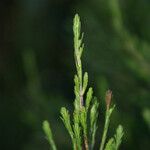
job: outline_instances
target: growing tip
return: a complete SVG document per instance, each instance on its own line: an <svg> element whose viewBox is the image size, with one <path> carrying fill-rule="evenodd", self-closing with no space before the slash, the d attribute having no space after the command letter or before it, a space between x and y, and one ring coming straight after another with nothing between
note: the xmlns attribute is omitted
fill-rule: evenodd
<svg viewBox="0 0 150 150"><path fill-rule="evenodd" d="M80 23L80 16L77 14L75 14L74 19L74 24L77 25Z"/></svg>
<svg viewBox="0 0 150 150"><path fill-rule="evenodd" d="M106 93L105 98L106 106L107 110L109 110L111 102L112 96L112 91L110 90L109 89Z"/></svg>
<svg viewBox="0 0 150 150"><path fill-rule="evenodd" d="M79 18L79 16L77 12L75 15L75 18Z"/></svg>

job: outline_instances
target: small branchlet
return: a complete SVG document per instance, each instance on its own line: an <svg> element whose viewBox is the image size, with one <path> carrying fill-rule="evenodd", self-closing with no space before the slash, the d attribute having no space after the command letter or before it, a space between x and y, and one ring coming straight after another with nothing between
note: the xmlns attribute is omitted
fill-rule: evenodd
<svg viewBox="0 0 150 150"><path fill-rule="evenodd" d="M74 77L74 92L75 96L74 105L74 110L72 120L71 119L69 112L65 107L62 107L60 113L61 111L61 118L71 138L73 146L73 150L94 150L96 132L98 127L97 124L98 116L99 112L98 111L99 103L96 97L93 97L93 90L91 87L87 89L88 85L88 74L87 72L83 73L81 57L84 49L83 37L83 33L81 33L81 25L80 18L78 14L76 14L73 21L74 44L74 54L76 69L76 74ZM123 133L122 125L117 128L115 136L109 140L105 148L106 139L110 121L110 118L115 106L111 107L112 91L108 90L105 97L106 106L105 121L100 150L113 150L118 150L119 147L122 139ZM43 127L44 131L48 138L50 144L53 150L56 150L56 147L52 137L52 135L48 122L44 122Z"/></svg>
<svg viewBox="0 0 150 150"><path fill-rule="evenodd" d="M98 127L97 124L98 114L98 110L99 104L96 98L95 99L90 111L90 139L91 143L90 146L92 150L94 148L95 140L96 131Z"/></svg>
<svg viewBox="0 0 150 150"><path fill-rule="evenodd" d="M105 121L103 133L101 142L100 146L100 150L103 150L104 148L104 147L106 140L108 130L110 122L110 118L113 111L115 107L115 105L112 107L110 107L111 103L112 95L112 93L109 89L106 93L105 99L106 105L106 106Z"/></svg>
<svg viewBox="0 0 150 150"><path fill-rule="evenodd" d="M73 25L74 39L74 53L76 68L77 72L78 84L79 87L78 91L77 91L80 97L80 107L81 109L84 104L83 97L83 95L86 89L88 81L88 77L87 73L85 73L84 78L84 85L83 87L83 83L82 79L83 79L82 73L83 75L82 70L82 63L81 59L82 53L84 49L83 38L83 32L81 35L81 25L80 18L78 14L76 14L73 21Z"/></svg>
<svg viewBox="0 0 150 150"><path fill-rule="evenodd" d="M70 116L68 110L64 107L62 107L60 113L61 111L61 115L62 117L61 118L66 128L67 129L72 141L73 145L74 148L76 144L74 137L74 135L73 130L71 125Z"/></svg>
<svg viewBox="0 0 150 150"><path fill-rule="evenodd" d="M83 107L81 111L80 118L80 120L81 126L83 130L84 144L86 150L87 150L89 146L88 145L88 140L87 127L87 113L85 107Z"/></svg>
<svg viewBox="0 0 150 150"><path fill-rule="evenodd" d="M64 107L62 107L61 110L61 115L62 117L61 118L64 123L64 124L70 135L73 140L73 133L71 125L70 116L68 110Z"/></svg>
<svg viewBox="0 0 150 150"><path fill-rule="evenodd" d="M93 90L94 89L90 88L89 89L86 96L86 107L85 105L87 112L88 110L89 109L92 98L93 94Z"/></svg>
<svg viewBox="0 0 150 150"><path fill-rule="evenodd" d="M82 141L81 134L80 119L80 115L79 117L80 113L78 110L75 110L73 116L73 128L75 140L74 138L76 146L76 148L77 150L79 149L80 150L82 149L82 143L81 139Z"/></svg>
<svg viewBox="0 0 150 150"><path fill-rule="evenodd" d="M123 134L124 136L123 128L120 124L116 130L116 133L114 137L115 139L115 144L116 150L119 149L120 143L121 145Z"/></svg>
<svg viewBox="0 0 150 150"><path fill-rule="evenodd" d="M43 129L45 133L47 139L52 149L53 150L57 150L55 143L53 139L52 132L49 124L48 121L45 120L43 123Z"/></svg>
<svg viewBox="0 0 150 150"><path fill-rule="evenodd" d="M122 138L124 133L123 130L123 128L120 124L116 130L116 134L113 136L115 137L113 137L108 141L106 145L105 150L118 150L121 143L122 142Z"/></svg>
<svg viewBox="0 0 150 150"><path fill-rule="evenodd" d="M84 74L83 80L83 84L82 95L84 95L86 89L88 84L88 73L86 71Z"/></svg>

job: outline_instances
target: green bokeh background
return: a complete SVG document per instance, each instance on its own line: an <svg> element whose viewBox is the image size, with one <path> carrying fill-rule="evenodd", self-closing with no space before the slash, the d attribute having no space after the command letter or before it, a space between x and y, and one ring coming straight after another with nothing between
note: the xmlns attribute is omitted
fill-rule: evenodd
<svg viewBox="0 0 150 150"><path fill-rule="evenodd" d="M113 135L116 127L120 122L124 127L125 134L121 150L148 150L150 146L150 51L150 0L1 0L0 3L0 150L47 150L49 147L42 131L42 120L47 119L50 121L56 143L60 150L67 150L71 149L70 139L60 119L60 110L61 106L65 106L72 111L72 104L74 100L73 87L73 77L75 73L75 68L73 54L73 45L72 22L75 13L80 13L82 24L82 29L85 34L84 43L85 41L85 49L83 58L84 70L89 72L89 79L90 85L94 87L95 94L100 100L100 106L99 127L97 137L96 145L98 145L100 140L104 121L104 94L107 89L113 90L113 101L117 106L112 118L110 128L109 137Z"/></svg>

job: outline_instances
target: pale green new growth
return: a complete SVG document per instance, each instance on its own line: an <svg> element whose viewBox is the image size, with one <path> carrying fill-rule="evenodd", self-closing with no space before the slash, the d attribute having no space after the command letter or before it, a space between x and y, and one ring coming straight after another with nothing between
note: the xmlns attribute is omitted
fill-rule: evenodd
<svg viewBox="0 0 150 150"><path fill-rule="evenodd" d="M80 18L78 14L76 14L73 21L74 44L74 54L76 70L77 73L74 77L74 92L75 96L74 105L74 110L73 115L74 116L70 117L69 111L64 107L61 108L61 118L71 138L73 146L73 150L94 150L96 132L98 127L97 125L97 121L99 112L98 111L99 103L96 97L93 97L93 90L91 87L87 89L88 85L88 74L87 72L83 73L81 57L84 49L83 38L83 33L81 33L81 25ZM122 139L123 133L123 129L121 125L117 128L115 136L109 140L110 141L106 144L106 148L105 146L110 120L111 115L114 109L114 106L110 107L112 95L112 92L108 90L106 93L106 111L104 128L103 132L102 139L100 146L100 150L118 150L119 147ZM53 150L57 149L56 148L55 144L52 138L52 134L47 121L43 123L43 128L48 138L50 144L53 149Z"/></svg>
<svg viewBox="0 0 150 150"><path fill-rule="evenodd" d="M61 118L64 124L70 135L72 140L73 140L74 136L73 138L73 133L70 120L70 116L68 111L64 106L63 108L62 106L61 111L62 118Z"/></svg>
<svg viewBox="0 0 150 150"><path fill-rule="evenodd" d="M123 131L123 127L120 125L119 125L116 131L116 135L114 136L115 138L115 142L116 150L118 149L122 141L123 133L124 135Z"/></svg>
<svg viewBox="0 0 150 150"><path fill-rule="evenodd" d="M123 133L123 127L120 125L119 125L116 131L116 133L113 138L110 139L106 145L106 146L105 150L118 150L120 145L122 141Z"/></svg>
<svg viewBox="0 0 150 150"><path fill-rule="evenodd" d="M52 149L53 150L57 150L55 143L53 139L52 132L49 124L48 121L45 120L43 123L43 129L47 138L48 141Z"/></svg>
<svg viewBox="0 0 150 150"><path fill-rule="evenodd" d="M92 99L93 93L93 89L91 88L89 88L86 96L86 110L88 110L90 105L90 103Z"/></svg>
<svg viewBox="0 0 150 150"><path fill-rule="evenodd" d="M98 127L97 126L98 111L98 108L99 104L96 99L95 97L95 100L90 111L90 137L91 145L90 146L92 150L94 148L95 140L96 131Z"/></svg>

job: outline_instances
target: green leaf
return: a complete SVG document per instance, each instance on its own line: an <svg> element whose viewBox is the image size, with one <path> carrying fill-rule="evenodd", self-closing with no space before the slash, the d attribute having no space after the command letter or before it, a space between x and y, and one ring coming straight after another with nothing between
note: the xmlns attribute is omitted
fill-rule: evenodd
<svg viewBox="0 0 150 150"><path fill-rule="evenodd" d="M79 92L80 88L79 79L77 75L75 75L74 77L75 89L74 87L75 93L75 95Z"/></svg>
<svg viewBox="0 0 150 150"><path fill-rule="evenodd" d="M88 73L86 72L84 74L83 83L83 87L82 96L85 92L88 84Z"/></svg>
<svg viewBox="0 0 150 150"><path fill-rule="evenodd" d="M61 118L64 124L70 135L72 140L73 140L74 136L73 131L71 125L70 116L68 110L64 107L62 107L61 110L61 115L62 117Z"/></svg>
<svg viewBox="0 0 150 150"><path fill-rule="evenodd" d="M122 141L123 133L124 135L123 131L123 127L120 125L119 125L116 130L116 133L113 138L110 139L106 145L105 150L118 150L120 145Z"/></svg>
<svg viewBox="0 0 150 150"><path fill-rule="evenodd" d="M90 134L91 140L90 138L91 142L91 149L93 149L95 142L95 137L98 126L97 128L98 111L98 108L99 104L97 100L96 101L96 97L94 101L94 102L90 111Z"/></svg>
<svg viewBox="0 0 150 150"><path fill-rule="evenodd" d="M120 145L121 144L123 135L124 135L123 128L121 125L119 125L116 131L116 135L113 137L115 137L115 141L116 145L114 146L116 146L116 150L118 150Z"/></svg>
<svg viewBox="0 0 150 150"><path fill-rule="evenodd" d="M84 135L87 136L87 113L85 109L85 107L83 107L81 111L80 118L80 122L83 129Z"/></svg>
<svg viewBox="0 0 150 150"><path fill-rule="evenodd" d="M90 87L87 93L86 98L86 110L88 110L92 99L93 93L93 89Z"/></svg>
<svg viewBox="0 0 150 150"><path fill-rule="evenodd" d="M78 110L79 112L80 106L80 86L79 79L77 75L75 75L74 78L75 86L74 87L75 101L74 102L75 110Z"/></svg>
<svg viewBox="0 0 150 150"><path fill-rule="evenodd" d="M80 112L75 110L74 115L73 113L74 121L73 128L75 140L76 145L77 149L81 150L81 133L80 120Z"/></svg>

